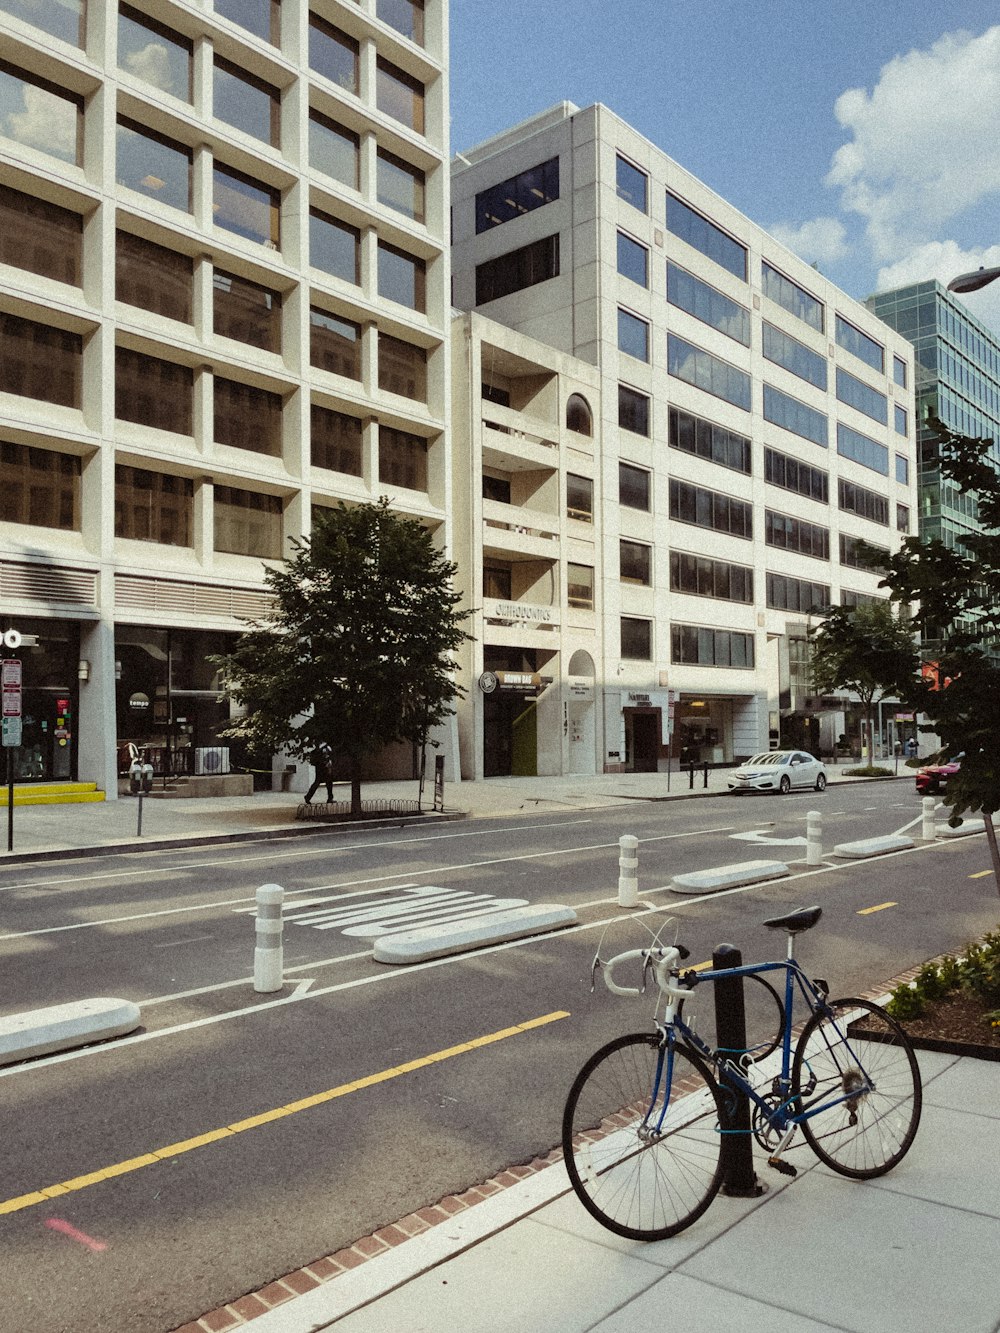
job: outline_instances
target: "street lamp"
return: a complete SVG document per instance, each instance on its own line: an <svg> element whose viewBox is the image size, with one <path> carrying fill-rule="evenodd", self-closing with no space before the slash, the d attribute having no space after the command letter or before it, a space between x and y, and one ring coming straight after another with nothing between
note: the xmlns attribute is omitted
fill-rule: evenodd
<svg viewBox="0 0 1000 1333"><path fill-rule="evenodd" d="M978 270L960 275L949 282L946 290L958 293L969 293L980 289L1000 277L1000 266L988 269L981 266Z"/></svg>

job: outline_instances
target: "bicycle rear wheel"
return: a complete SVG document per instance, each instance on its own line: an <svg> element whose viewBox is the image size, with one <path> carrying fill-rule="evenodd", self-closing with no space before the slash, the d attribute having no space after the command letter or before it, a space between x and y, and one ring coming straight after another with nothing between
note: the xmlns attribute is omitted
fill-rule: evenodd
<svg viewBox="0 0 1000 1333"><path fill-rule="evenodd" d="M827 1002L832 1014L815 1013L806 1024L796 1048L792 1068L792 1093L802 1111L829 1102L829 1107L800 1122L806 1140L821 1161L842 1175L863 1180L886 1174L906 1155L916 1134L922 1108L922 1089L916 1058L905 1032L881 1007L867 1001L851 998Z"/></svg>
<svg viewBox="0 0 1000 1333"><path fill-rule="evenodd" d="M720 1122L724 1116L719 1085L695 1053L674 1045L671 1051L656 1034L633 1034L615 1039L588 1059L570 1090L563 1116L562 1141L569 1180L586 1210L604 1226L622 1237L649 1241L667 1238L690 1226L708 1207L722 1183Z"/></svg>

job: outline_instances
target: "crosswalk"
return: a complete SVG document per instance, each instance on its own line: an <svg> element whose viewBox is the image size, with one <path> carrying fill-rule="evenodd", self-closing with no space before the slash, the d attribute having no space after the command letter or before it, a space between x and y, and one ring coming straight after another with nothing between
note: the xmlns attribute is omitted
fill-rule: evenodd
<svg viewBox="0 0 1000 1333"><path fill-rule="evenodd" d="M288 901L284 904L283 917L286 926L297 925L319 930L339 930L344 936L371 939L420 927L450 924L526 905L528 900L429 885L404 884L370 894L338 894Z"/></svg>

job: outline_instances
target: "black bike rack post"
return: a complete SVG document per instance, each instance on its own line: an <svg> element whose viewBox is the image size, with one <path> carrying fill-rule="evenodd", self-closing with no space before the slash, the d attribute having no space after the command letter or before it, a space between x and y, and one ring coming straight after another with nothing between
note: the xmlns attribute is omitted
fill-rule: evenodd
<svg viewBox="0 0 1000 1333"><path fill-rule="evenodd" d="M722 1158L724 1173L722 1193L731 1197L757 1197L766 1191L766 1186L758 1180L754 1172L749 1098L723 1084L723 1103L726 1108L726 1117L722 1127ZM732 1059L738 1062L740 1054L747 1048L743 977L716 979L714 986L716 1029L716 1045L723 1059ZM742 966L741 951L729 944L720 944L713 953L712 970L726 970Z"/></svg>
<svg viewBox="0 0 1000 1333"><path fill-rule="evenodd" d="M695 771L693 763L689 766L689 789L693 790L694 784L694 773Z"/></svg>
<svg viewBox="0 0 1000 1333"><path fill-rule="evenodd" d="M703 785L706 790L708 786L708 782L709 766L707 762L705 762L703 770Z"/></svg>

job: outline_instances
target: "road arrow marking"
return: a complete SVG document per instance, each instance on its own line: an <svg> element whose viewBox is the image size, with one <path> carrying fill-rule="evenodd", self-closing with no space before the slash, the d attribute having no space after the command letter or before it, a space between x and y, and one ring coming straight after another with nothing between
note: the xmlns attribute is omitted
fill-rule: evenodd
<svg viewBox="0 0 1000 1333"><path fill-rule="evenodd" d="M762 830L745 833L738 833L729 835L732 839L745 841L758 844L789 846L806 845L806 838L802 836L787 838L768 837Z"/></svg>

